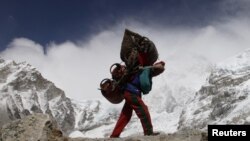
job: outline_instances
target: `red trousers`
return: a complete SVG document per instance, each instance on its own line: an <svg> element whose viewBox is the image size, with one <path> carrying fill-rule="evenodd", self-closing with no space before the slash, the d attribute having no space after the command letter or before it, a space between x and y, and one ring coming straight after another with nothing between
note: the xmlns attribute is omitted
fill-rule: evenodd
<svg viewBox="0 0 250 141"><path fill-rule="evenodd" d="M153 129L151 121L151 118L147 107L142 100L140 95L133 94L127 91L125 91L124 96L125 99L125 103L121 112L120 116L112 133L110 137L119 137L121 133L130 120L132 116L133 110L135 111L141 122L143 128L144 134L145 135L149 135L153 133Z"/></svg>

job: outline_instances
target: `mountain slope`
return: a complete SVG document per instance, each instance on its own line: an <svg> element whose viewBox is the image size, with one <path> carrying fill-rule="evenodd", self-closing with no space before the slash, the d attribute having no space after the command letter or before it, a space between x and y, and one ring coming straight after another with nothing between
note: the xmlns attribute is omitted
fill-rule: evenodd
<svg viewBox="0 0 250 141"><path fill-rule="evenodd" d="M180 120L179 125L179 129L192 128L196 128L205 130L208 124L250 124L250 99L249 95L250 91L250 50L246 50L246 51L234 57L228 59L223 62L217 64L217 65L213 70L208 79L206 84L198 91L195 97L186 107L183 111Z"/></svg>
<svg viewBox="0 0 250 141"><path fill-rule="evenodd" d="M19 119L25 116L29 115L33 113L45 113L50 115L54 117L57 122L62 130L66 133L73 129L75 121L74 116L74 110L71 104L71 100L67 98L62 90L58 88L51 82L45 79L35 68L30 65L26 63L17 63L13 61L6 61L0 58L0 112L1 116L0 125L1 126L5 123L15 119Z"/></svg>

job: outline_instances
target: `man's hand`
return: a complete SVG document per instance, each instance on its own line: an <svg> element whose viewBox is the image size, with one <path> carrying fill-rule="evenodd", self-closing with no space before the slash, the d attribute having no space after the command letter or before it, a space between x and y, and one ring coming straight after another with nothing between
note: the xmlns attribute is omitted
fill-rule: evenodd
<svg viewBox="0 0 250 141"><path fill-rule="evenodd" d="M156 63L152 66L152 75L153 77L158 75L162 73L163 71L164 73L165 67L165 62L161 61Z"/></svg>

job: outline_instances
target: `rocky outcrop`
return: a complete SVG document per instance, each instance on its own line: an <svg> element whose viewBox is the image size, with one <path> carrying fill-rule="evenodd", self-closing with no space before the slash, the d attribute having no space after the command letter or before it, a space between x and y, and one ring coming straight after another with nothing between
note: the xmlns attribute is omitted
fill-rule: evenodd
<svg viewBox="0 0 250 141"><path fill-rule="evenodd" d="M4 125L1 130L0 139L2 141L25 141L23 140L30 141L53 141L51 140L58 141L62 141L67 139L63 137L63 133L57 128L57 124L51 119L49 115L41 114L34 114L26 117L22 119L19 119Z"/></svg>

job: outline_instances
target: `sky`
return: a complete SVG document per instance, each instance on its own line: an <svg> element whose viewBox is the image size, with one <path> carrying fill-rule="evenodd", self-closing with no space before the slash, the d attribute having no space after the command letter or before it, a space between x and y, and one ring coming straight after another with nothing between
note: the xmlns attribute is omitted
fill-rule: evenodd
<svg viewBox="0 0 250 141"><path fill-rule="evenodd" d="M106 29L115 24L123 22L128 24L132 20L148 25L157 24L163 26L186 26L190 27L205 26L215 21L223 21L225 16L234 16L240 13L239 9L244 10L241 6L245 4L240 4L235 0L153 0L93 0L89 1L83 0L14 0L0 0L0 49L4 50L9 43L15 38L22 37L28 38L45 46L52 42L61 43L68 40L75 42L86 40L105 29Z"/></svg>
<svg viewBox="0 0 250 141"><path fill-rule="evenodd" d="M36 67L43 75L65 91L67 96L76 99L99 99L100 93L97 89L102 78L110 77L109 70L110 65L117 62L121 62L119 54L124 29L128 28L134 31L150 38L157 46L159 53L159 59L167 61L169 72L176 70L179 74L185 73L185 67L192 66L197 63L197 60L205 60L210 64L216 63L239 52L243 51L249 47L250 30L249 28L250 2L246 0L137 0L93 0L89 1L79 0L0 0L0 57L14 60L18 62L25 61Z"/></svg>

